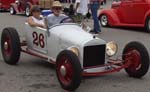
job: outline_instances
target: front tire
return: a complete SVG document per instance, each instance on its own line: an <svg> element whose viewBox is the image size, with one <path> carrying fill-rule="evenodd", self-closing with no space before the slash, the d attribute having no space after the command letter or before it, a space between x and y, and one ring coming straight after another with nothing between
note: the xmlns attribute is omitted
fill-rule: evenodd
<svg viewBox="0 0 150 92"><path fill-rule="evenodd" d="M110 26L109 25L108 23L108 19L107 15L104 14L100 16L100 20L101 26L106 27Z"/></svg>
<svg viewBox="0 0 150 92"><path fill-rule="evenodd" d="M56 69L57 77L63 89L70 91L72 91L78 88L81 82L82 76L82 72L80 71L82 71L80 63L78 58L73 52L66 50L63 51L58 55L56 65Z"/></svg>
<svg viewBox="0 0 150 92"><path fill-rule="evenodd" d="M7 64L13 65L17 63L18 62L20 57L20 53L21 49L19 36L17 32L14 28L8 27L10 28L6 28L2 31L1 42L1 47L2 53L4 60Z"/></svg>
<svg viewBox="0 0 150 92"><path fill-rule="evenodd" d="M146 20L145 24L145 28L148 33L150 33L150 17L147 17Z"/></svg>
<svg viewBox="0 0 150 92"><path fill-rule="evenodd" d="M126 68L125 67L125 71L129 74L129 76L137 78L141 78L143 76L148 72L149 66L149 55L147 50L144 45L140 43L135 41L136 42L131 42L126 45L123 51L123 57L122 57L125 63L130 62L129 66Z"/></svg>

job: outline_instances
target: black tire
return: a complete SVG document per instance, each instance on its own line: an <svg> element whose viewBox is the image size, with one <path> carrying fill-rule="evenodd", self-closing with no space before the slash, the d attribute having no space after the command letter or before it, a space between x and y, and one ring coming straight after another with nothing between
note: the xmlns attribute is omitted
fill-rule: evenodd
<svg viewBox="0 0 150 92"><path fill-rule="evenodd" d="M10 14L12 15L16 14L16 12L13 6L11 6L10 9Z"/></svg>
<svg viewBox="0 0 150 92"><path fill-rule="evenodd" d="M56 71L57 77L63 89L70 91L72 91L78 88L81 82L82 76L82 71L80 63L78 58L73 52L66 50L63 51L58 55L56 63ZM66 72L65 70L65 74L63 74L64 72L62 73L63 70L61 69L67 70Z"/></svg>
<svg viewBox="0 0 150 92"><path fill-rule="evenodd" d="M109 25L109 23L107 15L103 14L101 15L100 15L99 19L102 27L108 27Z"/></svg>
<svg viewBox="0 0 150 92"><path fill-rule="evenodd" d="M145 29L149 34L150 32L150 17L147 17L145 23Z"/></svg>
<svg viewBox="0 0 150 92"><path fill-rule="evenodd" d="M3 12L3 10L1 6L0 8L0 12Z"/></svg>
<svg viewBox="0 0 150 92"><path fill-rule="evenodd" d="M4 29L3 28L1 39L1 47L2 53L4 60L7 64L13 65L17 63L19 61L21 48L19 36L17 32L14 28L9 27Z"/></svg>
<svg viewBox="0 0 150 92"><path fill-rule="evenodd" d="M28 18L30 15L30 7L31 6L27 5L25 10L25 14Z"/></svg>
<svg viewBox="0 0 150 92"><path fill-rule="evenodd" d="M137 78L141 78L143 76L148 72L149 66L149 61L150 63L149 59L149 55L147 50L144 45L138 42L134 41L135 42L131 42L126 45L123 51L123 57L122 57L126 64L127 60L128 59L131 63L126 69L125 67L125 71L129 74L129 76Z"/></svg>

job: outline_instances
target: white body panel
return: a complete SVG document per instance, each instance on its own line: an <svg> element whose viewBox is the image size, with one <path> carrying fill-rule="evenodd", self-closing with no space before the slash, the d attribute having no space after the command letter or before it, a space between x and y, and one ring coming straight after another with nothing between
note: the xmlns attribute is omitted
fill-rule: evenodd
<svg viewBox="0 0 150 92"><path fill-rule="evenodd" d="M105 41L93 36L93 35L86 32L78 25L76 24L70 23L68 24L60 24L52 26L48 31L45 29L37 28L33 28L26 24L28 30L27 33L27 37L28 49L35 51L40 52L40 54L43 54L49 57L50 58L56 59L58 54L62 51L67 49L71 47L77 47L79 50L79 59L82 67L83 65L83 52L84 46L101 45L106 44ZM38 34L42 34L44 35L44 39L45 47L43 48L39 47L41 46L36 46L33 43L34 38L32 34L33 34L34 31L38 33Z"/></svg>
<svg viewBox="0 0 150 92"><path fill-rule="evenodd" d="M34 40L37 36L37 40L35 42L37 42L38 43L39 39L39 35L41 34L45 37L43 38L47 38L47 36L46 29L44 29L37 27L39 28L34 27L30 27L27 23L26 26L26 39L28 44L26 45L28 45L28 49L34 50L39 52L42 53L46 54L47 52L47 39L44 39L45 45L44 47L41 47L40 44L35 44L34 45Z"/></svg>

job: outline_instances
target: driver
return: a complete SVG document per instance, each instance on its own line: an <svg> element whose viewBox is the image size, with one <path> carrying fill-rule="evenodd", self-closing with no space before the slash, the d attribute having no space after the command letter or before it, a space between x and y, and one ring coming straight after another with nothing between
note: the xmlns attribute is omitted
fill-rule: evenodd
<svg viewBox="0 0 150 92"><path fill-rule="evenodd" d="M58 1L54 1L52 5L52 11L53 13L48 15L46 18L46 23L47 27L49 27L55 24L57 24L61 22L61 20L67 17L66 15L62 14L62 4Z"/></svg>

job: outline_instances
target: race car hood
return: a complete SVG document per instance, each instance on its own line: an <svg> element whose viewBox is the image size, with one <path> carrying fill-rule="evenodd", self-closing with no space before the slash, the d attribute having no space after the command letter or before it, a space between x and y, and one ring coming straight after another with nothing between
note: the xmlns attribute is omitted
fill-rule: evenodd
<svg viewBox="0 0 150 92"><path fill-rule="evenodd" d="M66 48L70 46L77 46L81 47L85 46L94 45L105 44L105 41L101 39L97 38L99 37L94 36L91 34L83 30L79 25L75 24L69 24L71 23L67 24L55 25L55 26L50 29L52 30L50 30L52 34L56 35L59 39L59 42L62 47L63 45L63 48Z"/></svg>

